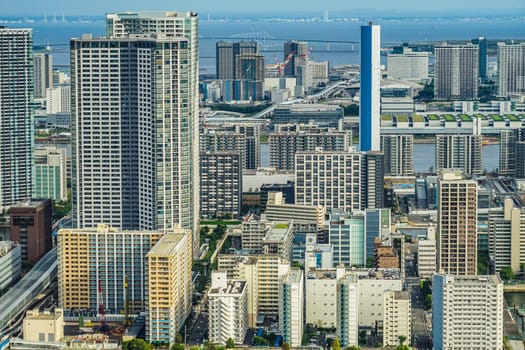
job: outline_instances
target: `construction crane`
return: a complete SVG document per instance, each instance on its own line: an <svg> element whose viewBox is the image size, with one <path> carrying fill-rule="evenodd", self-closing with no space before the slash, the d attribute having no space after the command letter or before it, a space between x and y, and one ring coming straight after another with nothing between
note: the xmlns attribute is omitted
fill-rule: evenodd
<svg viewBox="0 0 525 350"><path fill-rule="evenodd" d="M277 68L280 76L282 76L284 74L284 70L293 57L295 53L293 50L291 51L290 51L285 60L283 63L279 64Z"/></svg>
<svg viewBox="0 0 525 350"><path fill-rule="evenodd" d="M101 320L100 332L106 332L109 328L106 322L105 315L105 310L103 300L103 296L102 289L100 281L98 281L98 289L99 309L99 313Z"/></svg>

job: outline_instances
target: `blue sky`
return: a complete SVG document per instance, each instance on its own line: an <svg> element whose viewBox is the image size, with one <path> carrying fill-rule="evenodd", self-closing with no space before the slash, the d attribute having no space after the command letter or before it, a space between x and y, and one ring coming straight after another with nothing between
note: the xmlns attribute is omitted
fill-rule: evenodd
<svg viewBox="0 0 525 350"><path fill-rule="evenodd" d="M102 15L108 12L129 10L165 10L169 9L182 10L193 10L203 14L212 13L255 13L259 12L270 13L286 12L290 14L294 12L321 12L325 8L335 14L338 10L347 14L355 13L359 15L370 13L370 15L379 14L427 13L431 14L436 13L453 15L458 13L467 14L491 13L491 10L495 10L499 13L518 14L525 14L525 0L463 0L326 0L322 1L318 0L187 0L183 1L169 0L0 0L0 16L13 15L44 15L44 12L71 15Z"/></svg>

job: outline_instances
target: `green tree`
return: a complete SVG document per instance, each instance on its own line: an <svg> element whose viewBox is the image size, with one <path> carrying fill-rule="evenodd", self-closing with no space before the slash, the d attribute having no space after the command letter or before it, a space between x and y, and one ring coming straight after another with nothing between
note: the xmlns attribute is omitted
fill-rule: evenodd
<svg viewBox="0 0 525 350"><path fill-rule="evenodd" d="M235 342L232 338L228 338L226 342L226 348L234 348L235 346Z"/></svg>
<svg viewBox="0 0 525 350"><path fill-rule="evenodd" d="M289 343L287 342L283 342L281 346L282 350L291 350L291 347Z"/></svg>
<svg viewBox="0 0 525 350"><path fill-rule="evenodd" d="M512 280L514 279L514 275L513 271L511 267L503 267L500 271L500 275L503 280L507 281Z"/></svg>
<svg viewBox="0 0 525 350"><path fill-rule="evenodd" d="M359 332L359 345L366 345L367 343L367 332L364 330L363 330Z"/></svg>
<svg viewBox="0 0 525 350"><path fill-rule="evenodd" d="M192 346L191 345L190 350L200 350L200 347L196 345Z"/></svg>
<svg viewBox="0 0 525 350"><path fill-rule="evenodd" d="M182 335L179 333L177 333L175 339L175 343L176 343L180 344L184 342Z"/></svg>
<svg viewBox="0 0 525 350"><path fill-rule="evenodd" d="M525 272L525 263L520 263L520 272L523 272L521 273Z"/></svg>
<svg viewBox="0 0 525 350"><path fill-rule="evenodd" d="M341 350L340 342L338 337L337 336L334 340L332 347L332 350Z"/></svg>
<svg viewBox="0 0 525 350"><path fill-rule="evenodd" d="M360 347L355 345L354 345L347 347L347 350L360 350Z"/></svg>
<svg viewBox="0 0 525 350"><path fill-rule="evenodd" d="M185 350L185 346L183 344L179 343L176 343L171 346L170 350Z"/></svg>
<svg viewBox="0 0 525 350"><path fill-rule="evenodd" d="M153 349L153 346L144 341L144 340L136 338L130 341L124 342L122 346L123 350L149 350Z"/></svg>
<svg viewBox="0 0 525 350"><path fill-rule="evenodd" d="M204 344L205 349L208 350L216 350L216 348L215 344L209 341L206 341Z"/></svg>
<svg viewBox="0 0 525 350"><path fill-rule="evenodd" d="M399 337L398 335L398 339L401 346L403 346L403 344L407 339L408 338L404 335L400 335Z"/></svg>
<svg viewBox="0 0 525 350"><path fill-rule="evenodd" d="M262 337L256 336L254 338L254 345L268 345L268 340Z"/></svg>

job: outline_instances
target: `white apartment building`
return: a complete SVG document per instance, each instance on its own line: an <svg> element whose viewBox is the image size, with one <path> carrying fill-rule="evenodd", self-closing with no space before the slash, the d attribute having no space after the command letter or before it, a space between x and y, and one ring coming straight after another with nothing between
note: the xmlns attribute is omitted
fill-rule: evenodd
<svg viewBox="0 0 525 350"><path fill-rule="evenodd" d="M411 332L411 325L412 321L411 314L411 306L409 293L405 291L388 291L384 293L383 310L383 346L395 346L399 345L399 336L405 336L408 341L404 344L409 346L412 333Z"/></svg>
<svg viewBox="0 0 525 350"><path fill-rule="evenodd" d="M46 114L71 113L71 95L70 97L71 90L69 84L63 84L47 89L46 94Z"/></svg>
<svg viewBox="0 0 525 350"><path fill-rule="evenodd" d="M418 276L421 278L430 278L435 271L436 273L437 257L437 245L435 239L424 239L420 238L418 241L418 253L417 257L418 271Z"/></svg>
<svg viewBox="0 0 525 350"><path fill-rule="evenodd" d="M383 313L384 293L388 291L402 291L403 287L402 281L399 276L387 277L376 271L376 276L371 275L358 279L357 283L358 287L358 296L359 326L363 326L374 327L377 321L383 321Z"/></svg>
<svg viewBox="0 0 525 350"><path fill-rule="evenodd" d="M358 297L357 274L347 274L338 280L337 292L338 296L337 301L337 310L338 314L336 328L337 335L340 340L341 346L346 347L354 345L358 345L358 305L357 301Z"/></svg>
<svg viewBox="0 0 525 350"><path fill-rule="evenodd" d="M365 153L356 151L355 148L350 148L347 152L315 150L296 153L295 168L295 203L299 205L321 205L331 208L336 208L346 211L364 210L366 208L383 208L384 189L383 182L384 174L383 153L371 152Z"/></svg>
<svg viewBox="0 0 525 350"><path fill-rule="evenodd" d="M279 328L283 337L283 341L288 343L293 347L298 347L302 345L302 340L304 325L304 282L302 269L292 269L286 275L281 278L279 289Z"/></svg>
<svg viewBox="0 0 525 350"><path fill-rule="evenodd" d="M432 287L432 323L433 345L435 350L459 349L466 350L503 350L503 318L504 314L503 303L503 284L498 275L484 276L471 276L434 275Z"/></svg>
<svg viewBox="0 0 525 350"><path fill-rule="evenodd" d="M280 278L288 273L290 269L290 262L278 255L234 255L220 254L218 257L218 270L227 272L228 278L232 279L245 280L247 283L248 293L248 319L249 327L255 327L257 315L264 315L277 316L279 312L277 300L279 295L279 284Z"/></svg>
<svg viewBox="0 0 525 350"><path fill-rule="evenodd" d="M209 337L210 341L216 344L225 344L228 339L232 338L236 344L243 344L248 324L247 313L247 282L239 280L228 280L226 271L214 271L212 274L212 282L211 287L208 292L209 314Z"/></svg>
<svg viewBox="0 0 525 350"><path fill-rule="evenodd" d="M389 54L387 57L387 64L388 76L395 79L411 81L420 81L428 79L428 72L429 52L414 52L411 48L403 47L403 53L397 54Z"/></svg>

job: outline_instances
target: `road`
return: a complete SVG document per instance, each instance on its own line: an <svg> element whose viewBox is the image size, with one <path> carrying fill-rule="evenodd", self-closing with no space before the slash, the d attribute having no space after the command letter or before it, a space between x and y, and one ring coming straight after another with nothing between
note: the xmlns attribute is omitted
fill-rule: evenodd
<svg viewBox="0 0 525 350"><path fill-rule="evenodd" d="M411 299L412 315L412 345L418 349L422 350L426 349L431 350L432 348L431 331L430 333L431 327L430 314L425 309L422 296L419 285L419 278L415 277L407 277L406 280L407 290L409 291Z"/></svg>

